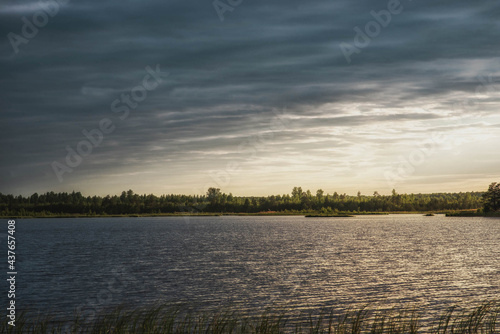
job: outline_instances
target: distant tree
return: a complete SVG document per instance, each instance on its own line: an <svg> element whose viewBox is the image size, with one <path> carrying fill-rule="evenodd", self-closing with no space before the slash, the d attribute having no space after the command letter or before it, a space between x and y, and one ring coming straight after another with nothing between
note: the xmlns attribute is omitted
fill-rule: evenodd
<svg viewBox="0 0 500 334"><path fill-rule="evenodd" d="M129 189L127 192L127 198L130 200L133 198L134 194L133 190Z"/></svg>
<svg viewBox="0 0 500 334"><path fill-rule="evenodd" d="M323 196L324 192L322 189L318 189L316 192L316 196L320 201Z"/></svg>
<svg viewBox="0 0 500 334"><path fill-rule="evenodd" d="M361 192L359 191L358 190L357 195L358 198L361 197Z"/></svg>
<svg viewBox="0 0 500 334"><path fill-rule="evenodd" d="M499 210L500 208L500 183L495 182L491 184L490 185L487 192L483 195L484 203L484 211L487 212L495 212Z"/></svg>
<svg viewBox="0 0 500 334"><path fill-rule="evenodd" d="M292 197L296 198L300 198L302 196L302 192L303 192L301 187L294 187L292 191Z"/></svg>
<svg viewBox="0 0 500 334"><path fill-rule="evenodd" d="M210 187L207 191L207 197L211 205L215 205L218 201L222 194L221 193L220 188L218 188Z"/></svg>
<svg viewBox="0 0 500 334"><path fill-rule="evenodd" d="M35 193L31 196L30 200L32 204L37 204L39 197L38 193Z"/></svg>
<svg viewBox="0 0 500 334"><path fill-rule="evenodd" d="M301 197L302 210L303 209L310 209L311 207L311 201L312 195L309 189L305 192L302 192Z"/></svg>
<svg viewBox="0 0 500 334"><path fill-rule="evenodd" d="M246 197L243 208L244 212L249 212L250 206L251 204L249 199L247 198Z"/></svg>
<svg viewBox="0 0 500 334"><path fill-rule="evenodd" d="M379 195L378 191L374 191L373 196L376 197L380 197L380 193Z"/></svg>

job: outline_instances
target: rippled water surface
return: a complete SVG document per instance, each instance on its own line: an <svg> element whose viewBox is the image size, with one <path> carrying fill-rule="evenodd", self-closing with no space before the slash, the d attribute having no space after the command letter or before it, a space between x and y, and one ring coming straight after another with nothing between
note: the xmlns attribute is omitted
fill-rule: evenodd
<svg viewBox="0 0 500 334"><path fill-rule="evenodd" d="M131 305L180 302L199 308L235 307L244 312L259 312L267 306L278 305L300 310L327 307L344 307L369 303L390 305L411 302L429 307L466 301L471 302L497 299L500 295L500 219L425 217L418 215L390 215L386 216L362 216L351 218L260 217L193 217L54 219L18 220L16 234L18 245L18 281L17 307L56 313L90 312L118 304Z"/></svg>

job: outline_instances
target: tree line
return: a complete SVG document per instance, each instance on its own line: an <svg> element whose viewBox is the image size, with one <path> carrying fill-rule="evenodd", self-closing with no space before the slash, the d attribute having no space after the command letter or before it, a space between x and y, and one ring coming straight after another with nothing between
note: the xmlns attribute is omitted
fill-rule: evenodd
<svg viewBox="0 0 500 334"><path fill-rule="evenodd" d="M495 183L491 183L487 191L483 196L484 200L484 213L499 212L500 210L500 183L493 182Z"/></svg>
<svg viewBox="0 0 500 334"><path fill-rule="evenodd" d="M308 190L304 191L301 187L294 187L290 194L263 196L236 196L224 193L219 188L209 188L205 195L180 195L174 194L157 196L152 194L136 194L132 190L124 191L118 196L84 196L79 192L48 192L40 195L36 193L27 197L0 194L0 216L32 216L76 214L81 215L161 214L178 213L244 213L277 212L287 213L302 212L369 212L436 211L482 209L496 211L500 205L500 185L493 184L487 192L434 193L430 194L398 194L394 189L391 195L381 195L377 192L370 196L359 193L355 196L337 193L329 194L320 189L313 194Z"/></svg>

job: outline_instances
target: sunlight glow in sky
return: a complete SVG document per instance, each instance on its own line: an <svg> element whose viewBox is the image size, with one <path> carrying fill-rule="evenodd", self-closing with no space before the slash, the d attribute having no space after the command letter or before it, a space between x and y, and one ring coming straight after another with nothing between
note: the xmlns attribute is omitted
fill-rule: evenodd
<svg viewBox="0 0 500 334"><path fill-rule="evenodd" d="M500 181L500 156L497 151L500 137L500 45L500 4L492 1L400 1L401 9L359 53L353 53L349 64L339 45L346 42L355 45L356 28L375 20L370 12L387 9L388 1L317 1L310 3L296 0L244 1L220 19L211 1L74 1L62 3L33 37L17 45L17 54L8 36L23 36L23 16L31 21L41 10L38 2L7 0L0 9L0 29L4 37L0 46L0 105L1 137L0 192L26 195L50 191L80 191L86 194L116 194L131 188L137 193L169 193L202 194L211 186L236 195L264 195L290 193L294 186L333 193L389 194L394 187L399 193L484 191L491 182ZM109 119L114 127L75 168L66 164L67 146L76 151L79 142L87 139L81 131L99 129L102 119ZM58 177L54 169L54 161L71 168ZM127 105L122 94L138 97Z"/></svg>

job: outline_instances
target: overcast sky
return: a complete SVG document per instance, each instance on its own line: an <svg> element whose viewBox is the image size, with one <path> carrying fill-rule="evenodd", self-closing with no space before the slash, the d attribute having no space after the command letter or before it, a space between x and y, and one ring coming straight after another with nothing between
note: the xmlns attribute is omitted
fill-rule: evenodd
<svg viewBox="0 0 500 334"><path fill-rule="evenodd" d="M201 194L212 185L237 195L263 195L289 193L294 186L340 193L389 194L393 188L402 193L469 191L484 190L492 181L500 181L500 115L500 3L490 0L467 1L405 0L327 0L306 1L290 0L222 0L214 4L211 0L123 0L101 1L73 0L61 2L2 0L0 7L0 49L1 193L26 194L49 191L80 191L87 195L117 194L130 188L139 193L170 193ZM84 130L93 132L95 145L86 140Z"/></svg>

